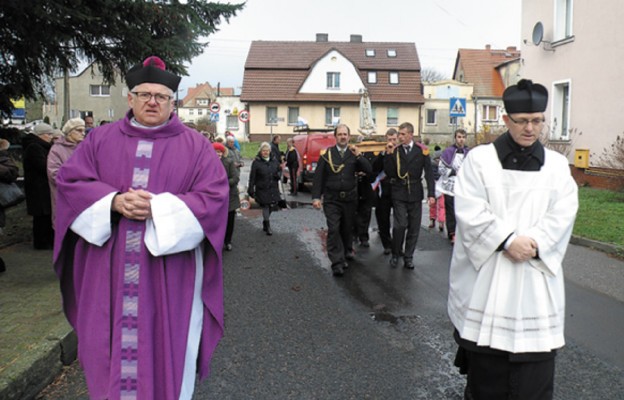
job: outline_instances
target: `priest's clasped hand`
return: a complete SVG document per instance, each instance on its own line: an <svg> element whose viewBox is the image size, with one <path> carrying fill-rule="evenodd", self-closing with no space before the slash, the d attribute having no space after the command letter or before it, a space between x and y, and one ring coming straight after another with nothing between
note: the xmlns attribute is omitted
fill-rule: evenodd
<svg viewBox="0 0 624 400"><path fill-rule="evenodd" d="M112 209L121 214L126 218L136 220L145 220L151 217L151 205L150 201L152 197L150 193L142 189L136 190L130 188L128 192L116 195L113 200Z"/></svg>
<svg viewBox="0 0 624 400"><path fill-rule="evenodd" d="M508 258L515 262L524 262L536 257L538 248L537 243L533 238L526 236L517 236L512 242L509 247L504 253Z"/></svg>

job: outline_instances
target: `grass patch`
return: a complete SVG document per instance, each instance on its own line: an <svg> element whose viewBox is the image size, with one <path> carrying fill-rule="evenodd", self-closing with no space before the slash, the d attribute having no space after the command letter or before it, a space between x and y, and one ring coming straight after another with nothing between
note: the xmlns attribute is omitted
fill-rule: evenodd
<svg viewBox="0 0 624 400"><path fill-rule="evenodd" d="M624 219L624 193L583 187L579 189L579 209L576 220L573 233L578 236L603 242L624 246L624 225L622 222Z"/></svg>
<svg viewBox="0 0 624 400"><path fill-rule="evenodd" d="M241 155L246 159L254 159L258 153L258 148L259 150L260 143L256 142L240 142L241 150Z"/></svg>

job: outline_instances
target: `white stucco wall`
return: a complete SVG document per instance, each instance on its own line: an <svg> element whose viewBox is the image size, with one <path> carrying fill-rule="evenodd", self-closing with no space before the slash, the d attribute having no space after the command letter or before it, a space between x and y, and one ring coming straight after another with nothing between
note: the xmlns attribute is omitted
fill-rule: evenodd
<svg viewBox="0 0 624 400"><path fill-rule="evenodd" d="M340 53L336 50L331 51L314 65L309 75L300 90L300 93L336 93L357 94L365 87L356 70L352 63ZM340 89L327 88L327 72L340 72Z"/></svg>

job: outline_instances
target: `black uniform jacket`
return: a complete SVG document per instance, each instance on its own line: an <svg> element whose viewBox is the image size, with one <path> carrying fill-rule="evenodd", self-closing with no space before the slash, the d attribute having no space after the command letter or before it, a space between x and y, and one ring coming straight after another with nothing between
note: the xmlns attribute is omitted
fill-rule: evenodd
<svg viewBox="0 0 624 400"><path fill-rule="evenodd" d="M368 160L362 156L356 157L351 151L346 150L343 157L341 156L336 145L327 149L327 151L319 157L314 177L312 193L312 199L320 199L322 195L325 200L346 201L352 201L357 200L357 183L356 172L372 173L372 168Z"/></svg>
<svg viewBox="0 0 624 400"><path fill-rule="evenodd" d="M422 148L413 142L411 151L407 154L403 146L399 146L394 150L393 154L387 154L384 158L384 170L390 181L392 196L393 200L407 201L412 202L421 201L424 197L424 191L422 183L422 176L424 175L427 185L428 197L435 197L435 182L433 178L432 164L429 155L424 153ZM397 166L400 166L400 171L397 170ZM397 156L399 159L397 163Z"/></svg>

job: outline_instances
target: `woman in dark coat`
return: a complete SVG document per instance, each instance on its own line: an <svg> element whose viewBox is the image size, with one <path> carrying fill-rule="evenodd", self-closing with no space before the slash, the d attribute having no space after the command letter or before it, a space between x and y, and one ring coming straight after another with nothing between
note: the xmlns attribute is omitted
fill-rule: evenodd
<svg viewBox="0 0 624 400"><path fill-rule="evenodd" d="M4 139L0 139L0 181L7 184L15 182L18 176L19 169L9 155L7 150L10 145L8 141ZM6 217L4 208L0 207L0 233L6 225ZM0 273L6 271L4 260L0 257Z"/></svg>
<svg viewBox="0 0 624 400"><path fill-rule="evenodd" d="M49 124L41 123L34 128L34 134L29 134L24 137L23 142L24 153L23 157L24 185L28 214L33 216L33 245L35 249L52 249L54 240L54 234L51 217L51 200L47 172L47 157L52 145L53 129Z"/></svg>
<svg viewBox="0 0 624 400"><path fill-rule="evenodd" d="M268 142L263 142L260 146L258 154L252 164L249 178L248 191L249 196L255 199L258 204L262 207L263 219L263 229L267 235L272 235L269 218L272 210L276 208L281 198L278 186L278 183L281 177L281 167L280 163L271 153L271 147Z"/></svg>
<svg viewBox="0 0 624 400"><path fill-rule="evenodd" d="M233 158L228 157L228 149L221 143L216 142L212 145L222 162L226 171L230 189L229 196L228 219L224 242L224 249L228 251L232 251L232 246L231 244L234 226L236 211L240 206L240 201L238 188L238 184L240 180L240 173L235 163Z"/></svg>

